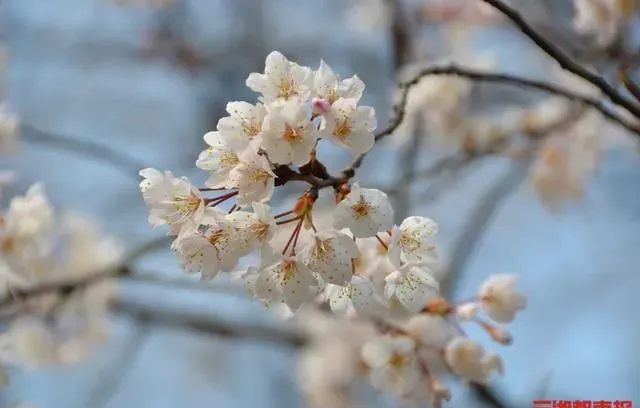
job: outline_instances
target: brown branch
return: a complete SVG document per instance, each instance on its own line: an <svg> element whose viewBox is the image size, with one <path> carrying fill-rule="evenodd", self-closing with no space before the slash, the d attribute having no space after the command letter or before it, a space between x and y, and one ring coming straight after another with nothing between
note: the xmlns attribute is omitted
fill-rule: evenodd
<svg viewBox="0 0 640 408"><path fill-rule="evenodd" d="M518 11L505 3L501 0L482 0L502 13L516 25L518 29L522 32L529 38L541 49L552 58L559 63L562 68L588 81L599 89L614 103L625 108L637 118L640 119L640 106L633 101L627 98L610 85L603 77L591 71L584 67L576 61L567 53L547 39L529 24Z"/></svg>
<svg viewBox="0 0 640 408"><path fill-rule="evenodd" d="M640 87L632 80L628 74L629 70L640 62L640 53L635 53L628 57L623 60L620 65L618 69L618 76L625 87L639 102L640 100Z"/></svg>

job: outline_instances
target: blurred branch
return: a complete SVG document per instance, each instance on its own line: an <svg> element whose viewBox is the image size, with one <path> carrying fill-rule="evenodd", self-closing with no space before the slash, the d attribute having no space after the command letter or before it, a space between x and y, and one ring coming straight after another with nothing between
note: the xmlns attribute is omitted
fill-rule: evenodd
<svg viewBox="0 0 640 408"><path fill-rule="evenodd" d="M409 211L411 206L411 200L410 193L412 184L415 180L417 175L416 168L417 160L421 149L422 141L427 137L424 131L422 115L414 115L411 121L411 137L409 142L404 148L401 155L399 164L400 172L400 180L396 183L398 187L392 191L388 193L394 196L394 210L395 218L400 221L407 217Z"/></svg>
<svg viewBox="0 0 640 408"><path fill-rule="evenodd" d="M410 88L420 82L422 78L435 75L446 75L462 77L477 81L500 83L528 88L532 88L579 102L599 111L603 116L616 123L628 130L640 136L640 126L635 123L629 123L621 116L604 105L599 99L583 95L557 85L540 81L518 77L507 74L494 73L451 64L447 65L428 67L419 72L412 80L400 86L402 90L401 106L405 106L408 92ZM386 135L388 131L390 134L401 124L404 117L404 111L402 110L399 115L399 119L392 123L395 127L391 126L378 135ZM377 138L384 137L377 135Z"/></svg>
<svg viewBox="0 0 640 408"><path fill-rule="evenodd" d="M640 51L624 59L621 63L618 69L618 75L621 81L627 90L640 102L640 87L629 77L628 71L640 62Z"/></svg>
<svg viewBox="0 0 640 408"><path fill-rule="evenodd" d="M563 50L548 40L528 23L519 12L501 0L482 0L499 11L512 21L515 25L541 49L560 64L562 68L588 81L599 89L614 103L625 108L637 118L640 119L640 105L627 98L610 85L603 77L587 69L577 62Z"/></svg>
<svg viewBox="0 0 640 408"><path fill-rule="evenodd" d="M114 307L116 312L125 313L139 320L149 322L190 329L199 332L225 337L255 339L296 347L300 347L308 341L306 337L292 328L280 326L276 327L263 324L250 324L224 320L218 317L204 314L193 314L166 309L162 310L127 299L118 299Z"/></svg>
<svg viewBox="0 0 640 408"><path fill-rule="evenodd" d="M76 139L44 131L28 123L21 123L20 134L21 139L27 142L36 144L45 145L64 150L96 158L112 165L121 170L128 176L138 177L138 172L142 169L149 167L146 163L139 162L135 159L104 144L101 144L90 141Z"/></svg>
<svg viewBox="0 0 640 408"><path fill-rule="evenodd" d="M165 247L170 241L170 237L163 236L150 241L136 248L128 254L123 257L117 266L93 273L87 275L60 280L42 283L31 287L23 288L14 288L6 295L0 298L0 308L5 307L9 305L16 300L20 300L49 293L55 293L68 294L80 289L109 278L128 275L132 273L131 266L134 262L144 255L157 249Z"/></svg>

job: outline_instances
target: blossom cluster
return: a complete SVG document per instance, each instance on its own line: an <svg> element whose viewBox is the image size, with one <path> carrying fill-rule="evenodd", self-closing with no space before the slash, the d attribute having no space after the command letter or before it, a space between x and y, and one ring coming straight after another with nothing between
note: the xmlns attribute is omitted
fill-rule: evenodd
<svg viewBox="0 0 640 408"><path fill-rule="evenodd" d="M82 279L92 274L109 270L117 265L122 251L114 241L101 235L90 221L75 214L56 215L40 184L36 184L23 196L17 196L12 199L8 208L0 214L0 300L2 310L9 316L17 315L0 334L0 368L5 364L23 366L34 366L54 364L69 364L77 362L104 340L107 303L113 292L113 282L106 280L92 282L88 285L75 287L65 292L45 291L41 295L22 298L19 293L65 279ZM8 380L6 373L0 377L5 384Z"/></svg>
<svg viewBox="0 0 640 408"><path fill-rule="evenodd" d="M504 330L476 316L480 308L494 321L507 324L526 303L524 296L514 289L515 278L509 275L492 276L472 299L455 305L441 296L433 271L439 259L435 239L439 226L428 217L409 216L396 226L389 198L383 191L350 183L352 175L345 171L341 177L332 177L316 155L317 144L327 141L350 151L353 156L361 156L374 146L376 122L374 109L360 104L365 84L356 76L344 80L322 61L317 71L290 61L275 50L267 56L264 73L251 73L245 84L259 95L257 103L229 102L226 116L219 120L216 130L203 135L208 147L200 153L195 166L210 173L205 185L199 189L186 178L150 168L141 170L140 190L149 210L149 222L153 225L167 225L174 240L172 246L186 272L197 273L205 280L240 269L242 281L250 296L267 305L283 305L298 318L323 305L341 322L366 322L368 336L348 335L348 326L338 326L338 334L329 323L312 328L329 327L332 338L308 349L301 363L304 389L316 403L334 405L322 397L336 396L358 374L367 373L374 387L404 397L419 395L437 402L448 397L448 389L439 375L444 369L472 382L487 383L493 372L503 370L500 358L465 336L455 320L473 321L481 326L500 344L510 344L511 338ZM293 180L310 184L291 209L275 215L270 203L275 187ZM325 187L333 187L335 201L329 210L329 220L314 205ZM240 268L240 259L255 259L251 266ZM222 210L222 204L231 201L235 203Z"/></svg>

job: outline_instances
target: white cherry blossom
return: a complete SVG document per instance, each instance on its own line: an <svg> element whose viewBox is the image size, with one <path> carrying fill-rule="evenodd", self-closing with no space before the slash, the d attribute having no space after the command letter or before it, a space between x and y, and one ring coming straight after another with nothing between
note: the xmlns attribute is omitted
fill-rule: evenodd
<svg viewBox="0 0 640 408"><path fill-rule="evenodd" d="M359 249L351 236L337 231L321 231L315 233L311 242L300 251L300 258L305 265L312 271L316 273L327 283L343 286L349 282L353 274L353 260L359 256Z"/></svg>
<svg viewBox="0 0 640 408"><path fill-rule="evenodd" d="M476 318L478 312L479 306L477 302L470 302L455 307L455 311L456 315L460 320L465 321L470 321Z"/></svg>
<svg viewBox="0 0 640 408"><path fill-rule="evenodd" d="M202 273L202 280L210 280L217 276L220 271L229 272L236 266L240 256L238 234L231 224L220 215L214 220L207 220L207 224L203 224L198 230L182 234L174 241L173 248L181 259L183 269L187 272Z"/></svg>
<svg viewBox="0 0 640 408"><path fill-rule="evenodd" d="M213 131L204 135L204 140L210 147L200 153L196 163L196 167L210 172L210 178L205 182L205 186L211 188L231 188L232 184L230 178L230 173L240 162L238 155L244 146L231 137L218 131Z"/></svg>
<svg viewBox="0 0 640 408"><path fill-rule="evenodd" d="M217 126L217 130L222 134L235 142L238 149L245 148L251 140L260 140L264 118L267 112L266 107L262 104L253 105L247 102L238 101L227 103L226 110L230 116L224 117L219 120Z"/></svg>
<svg viewBox="0 0 640 408"><path fill-rule="evenodd" d="M293 164L300 167L310 161L310 154L314 147L319 136L316 125L307 118L307 107L302 103L296 100L290 100L279 106L270 109L264 121L264 133L262 146L267 153L270 160L277 164Z"/></svg>
<svg viewBox="0 0 640 408"><path fill-rule="evenodd" d="M325 296L329 303L331 309L335 314L345 315L349 313L354 313L358 315L369 315L381 312L384 306L378 298L371 282L368 278L362 276L354 275L346 286L340 286L332 284L328 284L325 289Z"/></svg>
<svg viewBox="0 0 640 408"><path fill-rule="evenodd" d="M311 299L311 287L316 284L316 280L308 269L296 256L292 257L284 257L279 261L273 265L260 270L255 287L255 292L258 297L270 301L280 301L284 303L293 311L299 309L302 304Z"/></svg>
<svg viewBox="0 0 640 408"><path fill-rule="evenodd" d="M331 67L322 60L318 69L314 74L313 83L313 96L327 101L331 105L339 99L344 98L352 99L358 102L361 98L366 85L360 79L356 74L350 78L342 79L333 71Z"/></svg>
<svg viewBox="0 0 640 408"><path fill-rule="evenodd" d="M355 183L351 191L336 207L334 211L334 228L338 229L349 228L356 238L372 237L378 233L391 229L393 225L393 209L389 202L388 196L382 190L361 188Z"/></svg>
<svg viewBox="0 0 640 408"><path fill-rule="evenodd" d="M4 234L18 240L27 240L36 239L50 232L53 226L54 222L53 210L44 192L44 188L42 184L33 184L24 196L16 196L11 200L8 211L2 217L2 226Z"/></svg>
<svg viewBox="0 0 640 408"><path fill-rule="evenodd" d="M272 197L275 184L275 176L267 159L252 148L250 148L240 155L240 163L231 171L229 175L232 185L238 189L238 195L235 202L239 205L247 205L256 202L266 202Z"/></svg>
<svg viewBox="0 0 640 408"><path fill-rule="evenodd" d="M321 136L335 144L349 149L355 155L359 155L365 153L373 147L375 140L373 132L377 126L377 122L374 108L367 106L357 106L357 101L353 99L340 98L332 104L331 109L324 117Z"/></svg>
<svg viewBox="0 0 640 408"><path fill-rule="evenodd" d="M481 286L479 292L479 296L483 310L490 318L500 323L509 323L514 319L516 312L523 310L526 306L526 298L524 294L515 290L514 287L517 282L517 277L514 275L493 275L486 280Z"/></svg>
<svg viewBox="0 0 640 408"><path fill-rule="evenodd" d="M386 284L384 291L386 300L390 301L393 298L397 299L409 312L415 313L422 309L428 301L438 295L439 287L438 283L433 277L431 271L426 265L416 264L405 264L399 269L391 273L385 278Z"/></svg>
<svg viewBox="0 0 640 408"><path fill-rule="evenodd" d="M382 336L371 340L362 347L361 355L365 363L370 369L369 377L372 384L376 389L383 391L389 391L399 395L403 395L412 389L415 383L420 377L415 353L416 345L415 341L409 337L403 336Z"/></svg>
<svg viewBox="0 0 640 408"><path fill-rule="evenodd" d="M158 170L151 168L140 170L140 175L145 178L139 185L146 203L150 210L149 221L152 225L175 224L179 225L184 223L191 218L197 221L204 215L205 204L199 190L185 177L180 178L174 177L172 173L167 171L163 174Z"/></svg>
<svg viewBox="0 0 640 408"><path fill-rule="evenodd" d="M491 352L487 352L483 347L469 338L460 336L450 341L445 350L445 358L447 363L453 372L455 374L470 382L481 384L488 384L494 371L503 374L503 366L500 357L496 354Z"/></svg>
<svg viewBox="0 0 640 408"><path fill-rule="evenodd" d="M389 257L397 261L399 259L405 262L424 262L437 259L437 250L432 238L438 232L438 226L434 221L428 218L417 216L412 216L405 219L399 227L393 227L391 243L389 247Z"/></svg>
<svg viewBox="0 0 640 408"><path fill-rule="evenodd" d="M262 94L260 100L264 103L280 103L294 98L305 99L310 96L312 79L312 70L289 61L284 55L277 51L273 51L266 57L264 74L256 73L250 74L246 81L246 85L252 90Z"/></svg>
<svg viewBox="0 0 640 408"><path fill-rule="evenodd" d="M238 241L240 252L244 255L252 251L255 246L262 248L270 243L274 237L276 230L276 223L270 207L265 204L255 202L252 204L253 212L243 211L234 211L225 217L238 232Z"/></svg>

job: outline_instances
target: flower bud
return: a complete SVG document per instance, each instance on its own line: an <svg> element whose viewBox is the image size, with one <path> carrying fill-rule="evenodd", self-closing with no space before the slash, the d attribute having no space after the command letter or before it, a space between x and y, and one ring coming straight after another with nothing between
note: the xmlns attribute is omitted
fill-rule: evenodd
<svg viewBox="0 0 640 408"><path fill-rule="evenodd" d="M316 98L313 98L311 102L312 112L314 115L320 115L329 112L331 108L331 104L330 103L327 99L315 97Z"/></svg>

